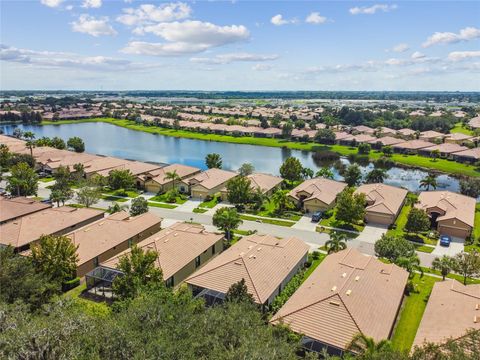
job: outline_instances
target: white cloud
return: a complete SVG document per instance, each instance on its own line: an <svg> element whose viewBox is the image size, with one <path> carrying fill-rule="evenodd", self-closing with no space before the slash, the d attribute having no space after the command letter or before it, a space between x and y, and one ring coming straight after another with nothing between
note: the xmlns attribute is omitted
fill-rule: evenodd
<svg viewBox="0 0 480 360"><path fill-rule="evenodd" d="M69 11L70 11L74 8L73 5L68 5L64 8Z"/></svg>
<svg viewBox="0 0 480 360"><path fill-rule="evenodd" d="M426 55L420 52L417 51L415 52L411 55L412 60L413 59L421 59L426 57Z"/></svg>
<svg viewBox="0 0 480 360"><path fill-rule="evenodd" d="M477 58L480 57L480 51L457 51L455 52L450 52L448 56L448 60L455 61L460 61L469 59L473 58Z"/></svg>
<svg viewBox="0 0 480 360"><path fill-rule="evenodd" d="M168 3L157 6L150 4L143 4L136 8L130 8L123 9L124 14L117 17L116 20L128 26L138 26L149 25L161 22L166 22L185 19L190 17L192 10L188 4L180 2L175 3Z"/></svg>
<svg viewBox="0 0 480 360"><path fill-rule="evenodd" d="M432 35L421 45L425 48L438 44L446 44L462 42L475 39L480 38L480 29L472 27L468 27L460 30L458 34L450 32L436 32Z"/></svg>
<svg viewBox="0 0 480 360"><path fill-rule="evenodd" d="M90 35L96 37L104 35L116 35L117 33L113 27L109 23L109 18L107 17L96 18L92 16L85 14L81 14L78 20L71 23L73 32L85 33Z"/></svg>
<svg viewBox="0 0 480 360"><path fill-rule="evenodd" d="M256 65L252 66L252 70L257 71L268 71L272 69L273 67L272 65L266 64L254 64Z"/></svg>
<svg viewBox="0 0 480 360"><path fill-rule="evenodd" d="M147 70L161 65L157 64L135 63L127 60L101 56L83 56L78 54L61 52L38 51L27 49L22 49L4 45L0 45L0 60L8 62L23 64L26 66L40 68L50 68L54 69L63 68L73 68L92 71L109 71L113 72L118 71L128 71Z"/></svg>
<svg viewBox="0 0 480 360"><path fill-rule="evenodd" d="M41 0L41 4L42 4L46 6L54 8L60 6L61 4L64 0Z"/></svg>
<svg viewBox="0 0 480 360"><path fill-rule="evenodd" d="M167 41L166 43L130 42L122 51L126 53L162 56L176 56L201 52L211 48L247 40L250 34L247 28L242 25L220 26L211 23L198 21L186 21L182 22L158 23L160 24L146 26L142 28L142 33L152 33L162 38Z"/></svg>
<svg viewBox="0 0 480 360"><path fill-rule="evenodd" d="M100 8L102 5L102 0L84 0L82 6L84 8Z"/></svg>
<svg viewBox="0 0 480 360"><path fill-rule="evenodd" d="M289 24L292 24L297 22L297 19L289 19L291 20L284 19L282 15L280 14L276 14L278 15L273 16L270 21L273 25L278 26Z"/></svg>
<svg viewBox="0 0 480 360"><path fill-rule="evenodd" d="M313 24L322 24L326 22L327 22L328 19L325 17L320 15L319 12L312 12L307 16L305 21L308 23Z"/></svg>
<svg viewBox="0 0 480 360"><path fill-rule="evenodd" d="M402 43L395 45L392 49L393 51L398 53L402 53L408 50L409 50L409 48L408 44L404 43Z"/></svg>
<svg viewBox="0 0 480 360"><path fill-rule="evenodd" d="M228 54L221 54L211 58L202 57L202 58L198 57L192 58L189 60L196 63L209 64L228 64L234 62L250 62L267 61L271 61L277 59L278 55L274 54L270 55L259 54L243 53L230 53Z"/></svg>
<svg viewBox="0 0 480 360"><path fill-rule="evenodd" d="M385 12L389 12L398 8L399 7L395 4L390 5L388 4L378 4L368 7L358 7L350 8L349 11L352 15L365 14L371 15L374 14L379 11Z"/></svg>

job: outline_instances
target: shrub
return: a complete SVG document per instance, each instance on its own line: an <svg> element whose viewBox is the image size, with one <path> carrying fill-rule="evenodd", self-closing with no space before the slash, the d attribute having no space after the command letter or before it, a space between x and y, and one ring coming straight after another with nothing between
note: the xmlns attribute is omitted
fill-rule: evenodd
<svg viewBox="0 0 480 360"><path fill-rule="evenodd" d="M405 290L405 295L409 296L414 290L415 292L415 286L412 280L409 280L406 285Z"/></svg>
<svg viewBox="0 0 480 360"><path fill-rule="evenodd" d="M77 277L76 278L62 282L62 291L65 292L70 290L80 285L80 279L81 278Z"/></svg>

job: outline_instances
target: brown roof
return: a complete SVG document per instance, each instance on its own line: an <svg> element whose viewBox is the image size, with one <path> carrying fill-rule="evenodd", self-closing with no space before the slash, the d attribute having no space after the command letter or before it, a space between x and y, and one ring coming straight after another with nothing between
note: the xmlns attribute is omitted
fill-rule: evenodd
<svg viewBox="0 0 480 360"><path fill-rule="evenodd" d="M402 206L409 190L407 190L397 187L378 183L373 184L365 184L360 186L355 192L358 193L362 193L366 194L367 204L366 210L372 212L393 215L397 214Z"/></svg>
<svg viewBox="0 0 480 360"><path fill-rule="evenodd" d="M383 137L377 138L369 142L372 144L375 144L380 142L383 146L388 146L404 142L404 140L402 139L397 138L389 136L387 136Z"/></svg>
<svg viewBox="0 0 480 360"><path fill-rule="evenodd" d="M439 344L445 343L448 339L457 339L463 336L469 329L480 330L480 284L464 285L455 280L449 280L435 283L429 299L414 341L414 346L420 346L425 342L429 342Z"/></svg>
<svg viewBox="0 0 480 360"><path fill-rule="evenodd" d="M2 223L18 217L24 216L41 210L46 209L51 207L51 205L42 203L34 200L23 197L12 198L10 199L0 196L0 223Z"/></svg>
<svg viewBox="0 0 480 360"><path fill-rule="evenodd" d="M359 143L370 142L374 142L379 139L377 139L377 138L368 134L361 134L357 135L351 135L340 140L348 141L352 141L354 140Z"/></svg>
<svg viewBox="0 0 480 360"><path fill-rule="evenodd" d="M417 131L408 128L404 128L397 131L397 133L398 133L405 136L410 136L415 134L416 132Z"/></svg>
<svg viewBox="0 0 480 360"><path fill-rule="evenodd" d="M449 154L469 149L467 147L459 145L455 143L442 143L442 144L431 146L432 147L423 148L422 151L433 151L438 150L440 153L444 153Z"/></svg>
<svg viewBox="0 0 480 360"><path fill-rule="evenodd" d="M205 231L203 226L199 224L178 223L166 228L138 243L138 247L147 250L154 250L158 255L156 266L162 269L164 279L167 280L191 262L198 256L210 248L223 238L223 234L217 234ZM116 268L120 258L130 253L130 249L121 253L115 257L101 264L111 268Z"/></svg>
<svg viewBox="0 0 480 360"><path fill-rule="evenodd" d="M18 248L29 244L39 239L42 235L49 234L54 234L68 230L69 228L85 221L92 220L104 212L87 208L74 208L65 206L63 207L45 209L22 217L12 221L0 225L0 243Z"/></svg>
<svg viewBox="0 0 480 360"><path fill-rule="evenodd" d="M198 184L202 186L207 189L212 189L226 182L232 178L238 175L237 173L216 168L212 168L187 178L184 181L185 183L194 185Z"/></svg>
<svg viewBox="0 0 480 360"><path fill-rule="evenodd" d="M376 130L367 126L361 125L351 128L359 132L369 134L373 134L375 131Z"/></svg>
<svg viewBox="0 0 480 360"><path fill-rule="evenodd" d="M351 136L350 134L342 131L343 132L335 132L336 141L342 140L347 138Z"/></svg>
<svg viewBox="0 0 480 360"><path fill-rule="evenodd" d="M255 173L247 176L247 177L251 182L251 186L253 190L259 188L264 194L279 185L284 180L280 177L262 173Z"/></svg>
<svg viewBox="0 0 480 360"><path fill-rule="evenodd" d="M122 211L109 216L72 232L67 235L75 245L79 245L77 252L79 256L79 265L84 263L128 240L148 229L157 225L160 226L162 219L155 215L149 212L133 217L129 217L128 213Z"/></svg>
<svg viewBox="0 0 480 360"><path fill-rule="evenodd" d="M479 116L472 118L469 122L469 126L471 126L473 128L480 128L480 116Z"/></svg>
<svg viewBox="0 0 480 360"><path fill-rule="evenodd" d="M474 222L476 201L474 198L448 191L425 191L420 193L416 207L420 208L426 211L431 208L439 208L445 213L437 218L437 221L449 219L457 219L469 226L473 228Z"/></svg>
<svg viewBox="0 0 480 360"><path fill-rule="evenodd" d="M150 177L154 181L159 184L165 184L171 182L171 180L165 178L167 173L170 172L176 171L177 175L182 179L186 177L190 176L201 171L199 168L178 164L172 164L149 172L145 174L144 178Z"/></svg>
<svg viewBox="0 0 480 360"><path fill-rule="evenodd" d="M396 148L407 149L412 150L416 150L432 146L432 143L427 141L421 140L411 140L397 144L394 144L393 147Z"/></svg>
<svg viewBox="0 0 480 360"><path fill-rule="evenodd" d="M306 201L313 199L317 199L328 205L334 202L337 196L347 185L347 184L333 180L322 178L314 178L305 181L299 185L289 192L289 196L290 196L296 200L300 199L299 192L305 192L308 196L303 200Z"/></svg>
<svg viewBox="0 0 480 360"><path fill-rule="evenodd" d="M480 159L480 147L476 147L478 148L469 149L462 151L457 152L453 155L455 156L468 157L472 158L476 160Z"/></svg>
<svg viewBox="0 0 480 360"><path fill-rule="evenodd" d="M420 139L429 138L442 138L446 135L444 134L436 131L430 130L426 131L421 132L419 137Z"/></svg>
<svg viewBox="0 0 480 360"><path fill-rule="evenodd" d="M124 160L124 163L116 167L96 172L100 175L104 176L108 176L111 171L116 170L128 170L135 176L159 169L161 166L157 164L154 164L137 161L132 161Z"/></svg>
<svg viewBox="0 0 480 360"><path fill-rule="evenodd" d="M196 286L217 291L225 294L231 285L245 279L248 290L258 304L264 304L274 293L285 279L307 254L310 247L301 240L296 238L280 239L270 235L252 235L243 238L234 245L215 258L187 279L187 283Z"/></svg>
<svg viewBox="0 0 480 360"><path fill-rule="evenodd" d="M408 273L403 269L393 264L386 264L371 256L364 255L354 249L348 249L329 255L325 259L271 320L272 324L287 323L292 330L327 344L332 345L341 349L345 349L355 335L359 333L372 337L377 341L388 338L395 321L397 313L403 297L404 289L408 279Z"/></svg>
<svg viewBox="0 0 480 360"><path fill-rule="evenodd" d="M452 140L459 141L471 139L474 137L471 135L469 135L461 133L451 133L446 136L446 139L450 139Z"/></svg>

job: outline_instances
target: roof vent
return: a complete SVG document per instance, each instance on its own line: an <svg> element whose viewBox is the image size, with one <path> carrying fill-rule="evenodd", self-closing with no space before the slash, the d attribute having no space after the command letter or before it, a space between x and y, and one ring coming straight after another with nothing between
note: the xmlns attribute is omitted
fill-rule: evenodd
<svg viewBox="0 0 480 360"><path fill-rule="evenodd" d="M330 301L329 303L336 306L340 306L340 303L335 301Z"/></svg>
<svg viewBox="0 0 480 360"><path fill-rule="evenodd" d="M476 315L474 317L474 323L476 323L480 322L480 317Z"/></svg>
<svg viewBox="0 0 480 360"><path fill-rule="evenodd" d="M351 289L350 289L346 291L346 295L349 296L351 295L352 291Z"/></svg>
<svg viewBox="0 0 480 360"><path fill-rule="evenodd" d="M104 225L105 222L103 221L98 224L100 226Z"/></svg>
<svg viewBox="0 0 480 360"><path fill-rule="evenodd" d="M342 276L342 278L345 278L347 274L345 273L343 273Z"/></svg>
<svg viewBox="0 0 480 360"><path fill-rule="evenodd" d="M476 310L480 310L480 303L477 303L475 309Z"/></svg>
<svg viewBox="0 0 480 360"><path fill-rule="evenodd" d="M333 292L337 290L337 286L333 286L331 289L332 293Z"/></svg>
<svg viewBox="0 0 480 360"><path fill-rule="evenodd" d="M238 261L235 261L234 264L238 265L242 265L242 263Z"/></svg>
<svg viewBox="0 0 480 360"><path fill-rule="evenodd" d="M355 281L359 281L360 277L361 276L356 276L355 279Z"/></svg>
<svg viewBox="0 0 480 360"><path fill-rule="evenodd" d="M256 251L261 251L262 248L260 247L256 249L258 250Z"/></svg>
<svg viewBox="0 0 480 360"><path fill-rule="evenodd" d="M174 233L173 237L174 235L174 237L178 236L178 233Z"/></svg>
<svg viewBox="0 0 480 360"><path fill-rule="evenodd" d="M167 237L164 241L164 243L167 243L169 240Z"/></svg>

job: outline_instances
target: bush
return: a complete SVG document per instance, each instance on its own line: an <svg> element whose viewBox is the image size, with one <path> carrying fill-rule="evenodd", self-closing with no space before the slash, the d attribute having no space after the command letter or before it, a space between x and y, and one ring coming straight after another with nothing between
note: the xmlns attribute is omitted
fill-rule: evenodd
<svg viewBox="0 0 480 360"><path fill-rule="evenodd" d="M62 291L65 292L70 290L80 285L80 279L81 278L77 277L76 278L66 281L62 283Z"/></svg>
<svg viewBox="0 0 480 360"><path fill-rule="evenodd" d="M320 257L320 252L318 251L314 251L312 254L313 261L314 260L318 260Z"/></svg>
<svg viewBox="0 0 480 360"><path fill-rule="evenodd" d="M412 280L409 280L406 285L405 290L405 295L409 296L411 293L415 291L415 286Z"/></svg>

